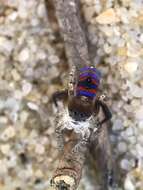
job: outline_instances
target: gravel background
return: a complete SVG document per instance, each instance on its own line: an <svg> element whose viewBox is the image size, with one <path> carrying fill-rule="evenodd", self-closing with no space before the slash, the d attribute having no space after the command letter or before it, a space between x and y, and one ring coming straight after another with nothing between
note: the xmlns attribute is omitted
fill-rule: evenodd
<svg viewBox="0 0 143 190"><path fill-rule="evenodd" d="M1 0L0 3L0 189L5 190L32 190L34 189L43 190L47 189L51 175L54 170L57 163L58 154L54 131L54 127L55 111L50 100L50 96L55 90L63 88L67 85L68 70L68 66L65 55L63 42L59 34L58 26L55 19L52 7L49 7L48 18L43 0ZM102 85L102 89L110 98L109 104L113 114L113 131L111 135L111 141L114 147L113 154L117 161L119 178L120 178L120 190L143 190L143 73L142 60L143 56L143 2L140 0L99 0L82 0L83 13L88 26L88 36L91 46L91 55L93 62L101 71L103 76ZM94 190L88 179L85 172L79 189L90 190ZM138 161L138 167L134 167Z"/></svg>

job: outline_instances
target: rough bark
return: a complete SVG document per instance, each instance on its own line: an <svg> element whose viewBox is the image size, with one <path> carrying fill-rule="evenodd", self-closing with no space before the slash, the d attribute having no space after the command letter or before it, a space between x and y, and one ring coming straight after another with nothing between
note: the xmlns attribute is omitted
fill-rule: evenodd
<svg viewBox="0 0 143 190"><path fill-rule="evenodd" d="M76 133L72 130L66 130L63 135L65 142L64 147L63 154L61 154L61 157L57 168L53 175L52 182L53 186L58 189L62 188L60 187L65 187L65 189L70 190L75 190L77 187L81 178L83 165L85 160L85 154L87 150L89 139L86 139L86 141L82 140L81 139L81 135Z"/></svg>
<svg viewBox="0 0 143 190"><path fill-rule="evenodd" d="M80 8L80 4L79 0L53 0L55 6L56 14L58 19L59 25L61 32L61 36L62 34L65 43L65 47L68 60L69 64L71 65L75 65L77 69L78 71L79 69L80 68L89 65L90 65L89 55L88 53L88 49L85 32L83 28L82 21L80 13L81 13Z"/></svg>

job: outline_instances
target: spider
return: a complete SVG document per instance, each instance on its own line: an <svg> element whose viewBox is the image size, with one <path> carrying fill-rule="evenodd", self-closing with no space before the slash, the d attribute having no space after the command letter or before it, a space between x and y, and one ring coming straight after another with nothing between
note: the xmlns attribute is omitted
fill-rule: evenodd
<svg viewBox="0 0 143 190"><path fill-rule="evenodd" d="M83 122L85 121L93 115L96 116L98 115L100 108L102 109L104 116L103 120L99 121L98 126L102 126L103 123L111 119L112 115L108 107L105 103L106 96L105 95L97 96L98 88L100 84L101 75L99 71L95 68L91 66L91 67L86 66L86 67L81 68L78 75L76 79L75 70L72 71L70 75L69 88L61 91L55 92L53 95L53 100L56 106L58 106L57 100L64 100L67 104L69 117L75 121L79 122Z"/></svg>

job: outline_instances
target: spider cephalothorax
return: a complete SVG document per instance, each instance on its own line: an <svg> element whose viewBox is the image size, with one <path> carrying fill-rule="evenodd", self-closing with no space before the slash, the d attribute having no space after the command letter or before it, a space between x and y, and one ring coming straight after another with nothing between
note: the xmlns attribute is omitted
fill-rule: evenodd
<svg viewBox="0 0 143 190"><path fill-rule="evenodd" d="M74 120L79 121L84 121L92 115L94 107L93 105L93 101L90 99L86 98L83 96L72 96L74 97L70 97L68 101L68 108L69 114Z"/></svg>

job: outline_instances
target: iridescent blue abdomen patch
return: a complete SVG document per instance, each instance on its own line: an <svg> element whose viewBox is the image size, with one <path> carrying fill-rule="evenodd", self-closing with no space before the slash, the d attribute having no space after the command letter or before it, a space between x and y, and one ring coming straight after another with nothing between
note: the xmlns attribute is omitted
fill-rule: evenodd
<svg viewBox="0 0 143 190"><path fill-rule="evenodd" d="M92 67L83 67L85 68L81 68L80 71L79 77L76 89L76 96L84 96L88 97L93 98L96 96L96 93L100 82L101 74L96 68Z"/></svg>

